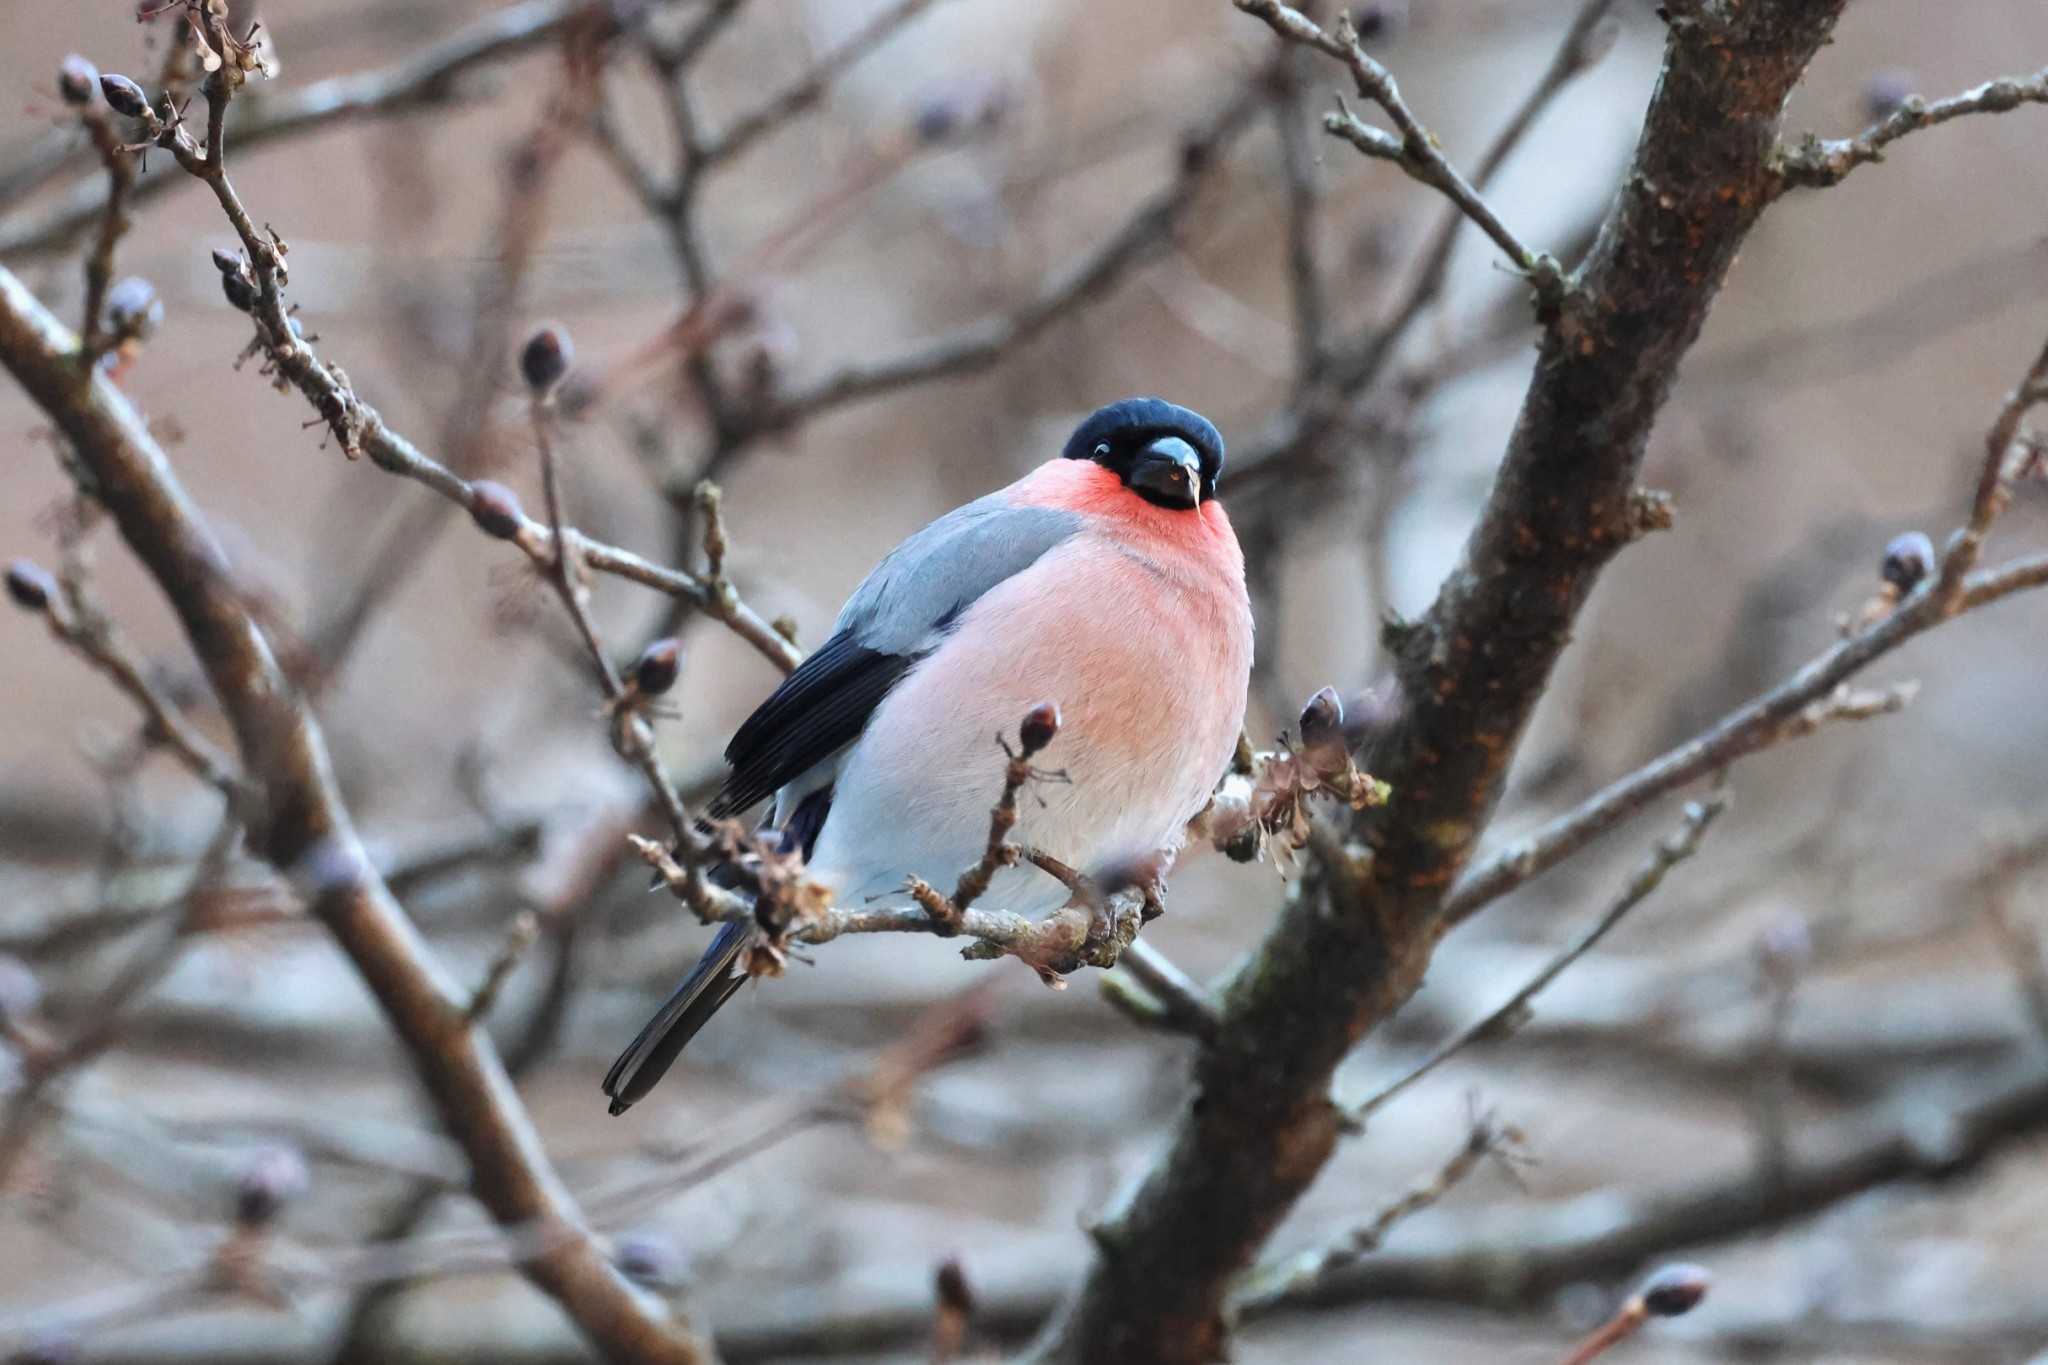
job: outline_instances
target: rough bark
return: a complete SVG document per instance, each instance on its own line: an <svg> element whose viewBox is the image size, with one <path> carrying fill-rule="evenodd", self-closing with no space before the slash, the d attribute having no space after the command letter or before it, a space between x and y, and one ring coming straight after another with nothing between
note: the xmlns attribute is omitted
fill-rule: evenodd
<svg viewBox="0 0 2048 1365"><path fill-rule="evenodd" d="M1493 810L1518 741L1600 570L1658 516L1634 484L1651 426L1748 230L1783 186L1773 162L1783 103L1834 24L1845 0L1710 0L1666 6L1669 30L1663 68L1628 176L1590 254L1546 328L1534 376L1487 505L1457 567L1424 619L1391 631L1405 709L1370 765L1394 786L1394 802L1329 840L1255 957L1227 991L1218 1042L1198 1062L1195 1093L1164 1150L1128 1198L1096 1227L1097 1255L1083 1288L1038 1348L1045 1361L1190 1362L1222 1357L1229 1286L1323 1168L1341 1132L1329 1080L1344 1055L1418 987L1442 928L1444 896Z"/></svg>

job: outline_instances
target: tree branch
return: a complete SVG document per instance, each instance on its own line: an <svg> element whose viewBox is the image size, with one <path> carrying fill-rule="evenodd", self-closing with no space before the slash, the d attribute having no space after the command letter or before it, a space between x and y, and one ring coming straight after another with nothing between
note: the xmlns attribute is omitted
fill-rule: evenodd
<svg viewBox="0 0 2048 1365"><path fill-rule="evenodd" d="M1859 166L1883 160L1886 147L1908 134L1968 115L2008 112L2025 103L2048 103L2048 67L2027 76L1995 79L1966 92L1930 103L1916 95L1905 98L1891 113L1850 139L1821 139L1810 132L1795 145L1780 149L1776 164L1785 186L1820 188L1838 184Z"/></svg>
<svg viewBox="0 0 2048 1365"><path fill-rule="evenodd" d="M485 1032L465 1018L467 998L448 980L376 872L339 797L322 734L227 575L225 557L137 413L104 377L82 378L69 359L77 342L8 272L0 268L0 360L69 439L129 545L171 601L234 727L248 777L266 797L252 827L252 845L274 866L295 877L379 1000L452 1134L470 1158L476 1196L502 1225L540 1224L563 1229L558 1241L523 1267L529 1279L555 1299L597 1346L615 1359L693 1365L707 1356L686 1325L669 1320L617 1275L581 1225L581 1216L555 1174Z"/></svg>
<svg viewBox="0 0 2048 1365"><path fill-rule="evenodd" d="M504 7L389 66L318 81L293 91L249 95L227 127L240 149L322 131L352 119L404 114L449 103L456 95L457 78L476 67L512 56L557 37L568 24L592 10L588 0L530 0ZM45 210L19 214L0 222L0 256L66 246L74 240L76 229L99 213L104 197L96 177L86 177L64 191L57 203ZM0 173L0 202L8 202L78 158L39 150L21 165ZM135 186L133 202L144 203L180 183L175 176L150 176Z"/></svg>
<svg viewBox="0 0 2048 1365"><path fill-rule="evenodd" d="M1726 808L1726 797L1718 791L1703 802L1690 804L1678 830L1660 842L1599 919L1561 951L1500 1007L1464 1029L1394 1081L1359 1102L1345 1106L1346 1122L1360 1128L1386 1103L1476 1041L1503 1037L1528 1015L1531 1002L1562 973L1594 947L1635 907L1656 891L1672 868L1694 855L1708 828Z"/></svg>
<svg viewBox="0 0 2048 1365"><path fill-rule="evenodd" d="M1497 244L1515 268L1525 274L1546 305L1562 294L1565 276L1555 257L1528 249L1501 221L1470 182L1452 164L1404 100L1390 71L1362 48L1347 14L1341 13L1329 32L1300 12L1274 0L1234 0L1239 9L1265 22L1283 40L1312 47L1342 62L1350 70L1359 96L1379 106L1396 126L1398 138L1362 121L1340 102L1338 110L1323 116L1326 131L1347 141L1367 156L1393 162L1411 177L1441 193Z"/></svg>
<svg viewBox="0 0 2048 1365"><path fill-rule="evenodd" d="M1404 706L1371 764L1397 795L1383 810L1354 814L1347 838L1324 840L1300 890L1225 994L1219 1043L1197 1059L1198 1092L1161 1156L1098 1228L1098 1256L1077 1298L1039 1347L1041 1360L1207 1361L1224 1349L1226 1289L1329 1159L1344 1126L1328 1085L1341 1058L1417 988L1443 926L1441 902L1494 806L1517 742L1600 569L1641 530L1634 482L1651 426L1743 240L1769 200L1777 125L1785 98L1831 30L1842 0L1760 0L1690 16L1670 29L1663 71L1631 169L1588 260L1560 302L1493 491L1461 559L1424 621L1389 630Z"/></svg>

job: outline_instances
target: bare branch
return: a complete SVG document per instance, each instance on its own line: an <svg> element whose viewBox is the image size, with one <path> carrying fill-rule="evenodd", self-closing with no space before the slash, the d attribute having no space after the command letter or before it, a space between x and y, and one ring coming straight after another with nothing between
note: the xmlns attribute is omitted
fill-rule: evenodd
<svg viewBox="0 0 2048 1365"><path fill-rule="evenodd" d="M1968 115L2008 112L2026 103L2048 103L2048 67L2026 76L1995 79L1966 92L1930 103L1916 94L1901 101L1892 112L1851 139L1823 139L1809 133L1795 145L1780 148L1776 166L1786 186L1825 187L1840 183L1859 166L1883 160L1886 147L1906 135Z"/></svg>
<svg viewBox="0 0 2048 1365"><path fill-rule="evenodd" d="M496 10L438 42L427 44L390 66L314 82L295 91L252 94L240 102L228 129L244 150L266 143L319 132L353 119L399 115L447 104L459 96L459 77L478 67L515 55L557 37L568 25L591 12L588 0L525 0ZM0 222L0 256L64 246L72 241L78 228L98 213L104 195L96 178L77 181L49 210L19 214ZM39 180L58 172L76 158L44 152L17 169L0 173L0 202L10 202ZM137 185L133 201L143 203L177 185L177 178L152 176Z"/></svg>
<svg viewBox="0 0 2048 1365"><path fill-rule="evenodd" d="M1213 1040L1220 1022L1214 994L1142 938L1130 944L1119 960L1118 969L1102 978L1102 990L1111 1003L1142 1022L1187 1034L1205 1042Z"/></svg>
<svg viewBox="0 0 2048 1365"><path fill-rule="evenodd" d="M1349 814L1343 834L1320 840L1307 876L1225 995L1219 1043L1197 1058L1198 1099L1185 1107L1162 1153L1101 1222L1096 1259L1074 1303L1038 1343L1041 1362L1116 1359L1122 1343L1142 1342L1154 1360L1211 1360L1225 1348L1227 1289L1334 1153L1343 1128L1327 1087L1342 1058L1417 989L1438 941L1446 892L1494 810L1519 739L1602 568L1642 531L1636 481L1647 440L1670 386L1746 236L1769 202L1770 158L1784 102L1837 19L1841 0L1760 0L1704 9L1669 27L1663 68L1634 157L1591 252L1547 325L1529 389L1481 517L1427 615L1387 631L1402 703L1377 741L1372 768L1396 793L1390 804Z"/></svg>
<svg viewBox="0 0 2048 1365"><path fill-rule="evenodd" d="M1378 1249L1389 1232L1402 1221L1439 1201L1489 1157L1509 1160L1521 1144L1521 1133L1512 1127L1498 1125L1490 1113L1475 1113L1464 1143L1439 1169L1381 1208L1370 1220L1345 1231L1323 1245L1251 1271L1232 1298L1233 1313L1257 1312L1301 1294L1313 1285L1334 1276Z"/></svg>
<svg viewBox="0 0 2048 1365"><path fill-rule="evenodd" d="M598 1347L618 1359L693 1365L706 1355L686 1326L668 1320L623 1281L580 1227L580 1216L552 1169L486 1035L463 1019L464 1003L374 869L339 798L321 729L279 668L269 642L226 577L224 556L137 413L103 376L82 379L69 359L76 343L9 272L0 269L0 360L68 437L121 532L172 602L237 733L243 757L267 798L251 844L273 865L302 881L316 915L328 925L383 1006L448 1126L471 1160L477 1197L503 1225L539 1223L565 1230L556 1246L525 1264L526 1275L560 1303Z"/></svg>
<svg viewBox="0 0 2048 1365"><path fill-rule="evenodd" d="M1972 571L1992 524L2007 500L2020 421L2033 406L2048 400L2048 346L2043 349L1992 423L1968 522L1953 538L1938 573L1778 686L1732 712L1700 734L1640 768L1465 873L1445 900L1444 911L1454 924L1552 866L1674 788L1785 739L1807 735L1829 720L1867 718L1897 711L1910 702L1913 689L1904 686L1874 693L1847 692L1846 680L1878 658L1952 617L2040 584L2048 556L2023 557L1992 571Z"/></svg>
<svg viewBox="0 0 2048 1365"><path fill-rule="evenodd" d="M1100 302L1123 274L1163 250L1183 222L1199 191L1213 178L1227 148L1250 123L1262 103L1262 84L1255 79L1182 143L1178 172L1166 186L1141 202L1135 212L1104 241L1053 278L1036 297L1011 312L992 316L916 345L903 354L878 361L852 364L778 397L758 421L763 430L783 430L828 409L933 380L973 372L989 366L1066 315Z"/></svg>
<svg viewBox="0 0 2048 1365"><path fill-rule="evenodd" d="M1532 1001L1554 980L1598 943L1631 911L1659 887L1672 868L1694 855L1708 828L1726 808L1726 796L1717 790L1704 801L1689 804L1679 829L1660 842L1599 919L1561 951L1503 1005L1460 1032L1401 1076L1357 1103L1344 1106L1347 1123L1360 1128L1387 1102L1476 1042L1505 1037L1527 1017Z"/></svg>
<svg viewBox="0 0 2048 1365"><path fill-rule="evenodd" d="M897 0L874 14L862 27L833 49L819 56L796 82L776 92L703 144L698 153L706 168L734 159L744 153L755 141L818 104L838 77L932 5L933 0Z"/></svg>
<svg viewBox="0 0 2048 1365"><path fill-rule="evenodd" d="M1404 100L1390 71L1361 47L1348 15L1341 12L1331 32L1277 0L1234 0L1239 9L1265 22L1282 40L1309 46L1338 60L1350 70L1359 96L1379 106L1396 126L1398 137L1363 122L1339 101L1339 109L1324 116L1324 128L1372 158L1391 161L1413 178L1443 194L1496 243L1546 304L1554 304L1564 289L1564 273L1554 256L1530 250L1505 226L1473 185L1453 166Z"/></svg>
<svg viewBox="0 0 2048 1365"><path fill-rule="evenodd" d="M223 793L232 804L248 795L232 760L186 719L180 707L153 682L111 620L84 593L83 585L69 581L43 589L41 611L53 636L107 676L140 707L146 718L145 742L162 744L193 774ZM10 588L19 566L10 566Z"/></svg>

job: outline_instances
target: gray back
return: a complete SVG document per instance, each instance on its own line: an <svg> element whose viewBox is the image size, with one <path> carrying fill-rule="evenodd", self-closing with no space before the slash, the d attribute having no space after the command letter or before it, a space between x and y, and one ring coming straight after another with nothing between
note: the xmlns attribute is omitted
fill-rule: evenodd
<svg viewBox="0 0 2048 1365"><path fill-rule="evenodd" d="M931 648L933 636L988 590L1023 570L1079 529L1081 519L1073 513L1047 508L1010 506L1000 490L952 511L907 539L886 557L853 592L838 617L835 630L849 633L861 646L883 653L907 657Z"/></svg>

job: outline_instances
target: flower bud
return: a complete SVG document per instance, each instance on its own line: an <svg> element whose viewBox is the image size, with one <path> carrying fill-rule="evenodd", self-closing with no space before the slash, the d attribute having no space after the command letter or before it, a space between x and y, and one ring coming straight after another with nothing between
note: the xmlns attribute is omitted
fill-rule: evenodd
<svg viewBox="0 0 2048 1365"><path fill-rule="evenodd" d="M634 1283L653 1289L672 1287L682 1282L682 1258L674 1242L658 1232L640 1230L623 1234L614 1245L613 1262L620 1273Z"/></svg>
<svg viewBox="0 0 2048 1365"><path fill-rule="evenodd" d="M23 609L33 611L45 610L58 593L58 585L53 576L39 565L27 559L16 559L8 563L5 573L6 588L10 597Z"/></svg>
<svg viewBox="0 0 2048 1365"><path fill-rule="evenodd" d="M1676 1317L1688 1313L1703 1300L1711 1284L1711 1274L1703 1267L1693 1264L1679 1263L1665 1266L1652 1273L1644 1282L1637 1295L1647 1313L1659 1317Z"/></svg>
<svg viewBox="0 0 2048 1365"><path fill-rule="evenodd" d="M939 1266L935 1274L935 1297L942 1308L963 1315L972 1314L974 1307L974 1298L963 1266L957 1257L947 1257Z"/></svg>
<svg viewBox="0 0 2048 1365"><path fill-rule="evenodd" d="M153 333L163 321L164 309L158 293L149 281L137 276L129 276L115 283L106 294L104 313L105 325L111 333L124 339L144 340Z"/></svg>
<svg viewBox="0 0 2048 1365"><path fill-rule="evenodd" d="M1305 745L1312 748L1333 742L1341 746L1343 742L1343 729L1344 709L1340 698L1333 687L1325 686L1311 697L1300 714L1299 721L1302 739Z"/></svg>
<svg viewBox="0 0 2048 1365"><path fill-rule="evenodd" d="M634 686L642 695L653 696L665 693L677 681L681 659L681 644L675 637L667 637L650 643L638 658L633 671Z"/></svg>
<svg viewBox="0 0 2048 1365"><path fill-rule="evenodd" d="M525 522L523 510L517 496L506 486L495 481L479 480L470 485L470 510L474 521L485 533L500 539L510 539L518 534Z"/></svg>
<svg viewBox="0 0 2048 1365"><path fill-rule="evenodd" d="M108 105L117 113L130 118L143 118L148 111L148 103L143 91L135 82L123 75L108 73L99 77L100 89Z"/></svg>
<svg viewBox="0 0 2048 1365"><path fill-rule="evenodd" d="M568 333L561 327L552 324L543 327L531 336L521 351L519 363L522 377L533 393L542 394L553 388L566 375L573 360L574 348Z"/></svg>
<svg viewBox="0 0 2048 1365"><path fill-rule="evenodd" d="M257 292L253 284L246 275L238 271L234 273L224 273L221 277L223 294L231 307L241 312L252 312L257 302Z"/></svg>
<svg viewBox="0 0 2048 1365"><path fill-rule="evenodd" d="M1882 578L1903 593L1911 592L1933 569L1935 564L1935 549L1929 537L1922 532L1914 531L1900 534L1888 544L1881 565Z"/></svg>
<svg viewBox="0 0 2048 1365"><path fill-rule="evenodd" d="M66 56L60 64L57 84L60 95L67 104L82 108L93 100L100 84L100 76L94 64L79 54L74 53Z"/></svg>
<svg viewBox="0 0 2048 1365"><path fill-rule="evenodd" d="M273 1220L285 1205L304 1193L309 1182L307 1167L298 1149L286 1146L275 1146L259 1150L251 1157L237 1181L235 1212L236 1220L245 1226L261 1226Z"/></svg>
<svg viewBox="0 0 2048 1365"><path fill-rule="evenodd" d="M1033 707L1025 716L1019 730L1019 739L1023 757L1030 758L1046 748L1056 736L1061 724L1060 712L1055 702L1045 701Z"/></svg>
<svg viewBox="0 0 2048 1365"><path fill-rule="evenodd" d="M1862 97L1865 114L1874 121L1883 120L1898 110L1914 94L1916 82L1911 73L1895 68L1874 72L1863 86Z"/></svg>

